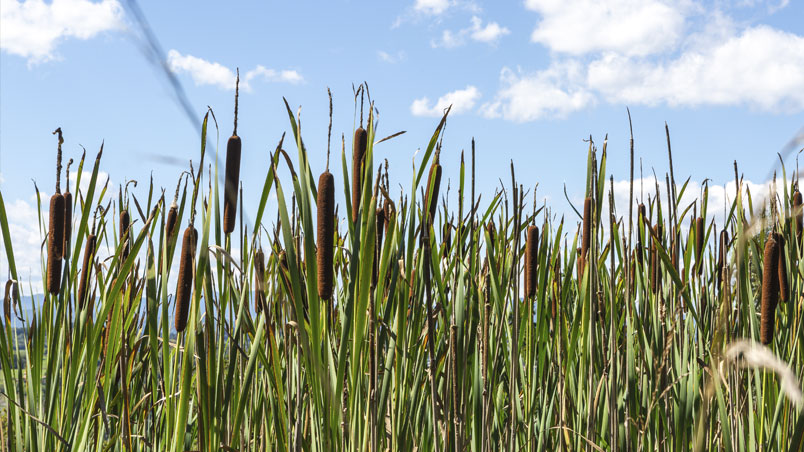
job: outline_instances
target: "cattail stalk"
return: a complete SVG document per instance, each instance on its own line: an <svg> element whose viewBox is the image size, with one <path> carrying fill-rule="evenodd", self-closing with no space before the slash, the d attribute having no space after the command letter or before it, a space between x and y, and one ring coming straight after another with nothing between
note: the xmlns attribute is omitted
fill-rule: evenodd
<svg viewBox="0 0 804 452"><path fill-rule="evenodd" d="M229 234L234 231L237 215L237 202L241 155L241 140L237 133L237 121L239 90L239 70L238 68L236 84L235 111L233 135L229 139L227 143L225 182L224 209L224 233Z"/></svg>
<svg viewBox="0 0 804 452"><path fill-rule="evenodd" d="M332 174L327 170L321 174L318 182L317 205L317 271L318 295L323 300L328 300L332 297L333 287L334 218L334 179Z"/></svg>
<svg viewBox="0 0 804 452"><path fill-rule="evenodd" d="M197 230L191 225L186 228L183 237L176 295L176 301L174 325L177 332L182 332L186 328L188 317L192 293L194 270L194 265L193 261L195 256L197 237Z"/></svg>
<svg viewBox="0 0 804 452"><path fill-rule="evenodd" d="M254 257L255 301L255 312L258 314L264 310L266 306L266 296L264 284L265 265L264 258L264 254L261 247L256 252Z"/></svg>
<svg viewBox="0 0 804 452"><path fill-rule="evenodd" d="M120 261L121 267L129 255L129 243L130 217L129 212L125 209L120 211L120 221L119 228L120 241L122 245L121 252L121 257Z"/></svg>
<svg viewBox="0 0 804 452"><path fill-rule="evenodd" d="M367 131L361 126L354 132L353 147L352 178L352 221L356 223L359 219L360 204L362 197L362 188L364 168L367 145Z"/></svg>
<svg viewBox="0 0 804 452"><path fill-rule="evenodd" d="M582 235L582 242L580 260L581 265L580 270L580 274L583 274L585 265L588 257L588 252L591 242L593 207L593 202L591 197L586 197L584 201Z"/></svg>
<svg viewBox="0 0 804 452"><path fill-rule="evenodd" d="M530 298L534 297L536 292L537 278L538 247L539 235L539 230L537 226L532 225L527 228L527 234L525 254L525 293L526 297Z"/></svg>
<svg viewBox="0 0 804 452"><path fill-rule="evenodd" d="M801 192L797 189L796 189L793 195L793 207L795 214L795 219L797 234L800 243L802 235L802 230L804 227L804 212L802 211L803 207L802 196Z"/></svg>
<svg viewBox="0 0 804 452"><path fill-rule="evenodd" d="M386 217L385 219L385 210L381 208L377 208L375 212L376 228L376 233L375 256L373 264L372 284L372 288L376 287L378 278L381 257L382 255L382 248Z"/></svg>
<svg viewBox="0 0 804 452"><path fill-rule="evenodd" d="M702 276L703 266L703 252L704 242L705 228L704 219L701 217L697 217L695 221L695 249L697 272L698 276Z"/></svg>
<svg viewBox="0 0 804 452"><path fill-rule="evenodd" d="M72 223L72 213L73 199L70 190L70 167L73 161L71 158L66 167L66 189L63 195L64 197L64 216L63 239L63 252L65 256L69 251L69 245L71 237Z"/></svg>
<svg viewBox="0 0 804 452"><path fill-rule="evenodd" d="M57 168L56 188L55 193L51 196L49 208L48 247L47 276L47 287L49 294L56 295L60 292L61 284L61 279L62 261L64 249L64 225L65 201L60 189L60 181L62 150L63 139L61 129L59 128L53 133L58 135Z"/></svg>
<svg viewBox="0 0 804 452"><path fill-rule="evenodd" d="M783 234L779 233L775 233L775 238L778 248L778 257L777 272L778 276L779 298L782 302L787 302L789 299L789 288L785 255L785 240Z"/></svg>
<svg viewBox="0 0 804 452"><path fill-rule="evenodd" d="M765 345L769 345L772 341L774 333L775 315L778 293L778 271L779 249L778 244L771 234L767 239L764 250L763 272L762 279L761 306L760 336L761 342Z"/></svg>
<svg viewBox="0 0 804 452"><path fill-rule="evenodd" d="M719 249L717 267L717 276L716 274L718 288L720 288L722 281L722 277L723 269L726 264L728 251L729 242L729 238L728 233L724 228L720 234L719 245Z"/></svg>
<svg viewBox="0 0 804 452"><path fill-rule="evenodd" d="M83 309L87 294L87 289L90 279L96 243L96 236L93 234L89 234L85 244L84 255L81 274L81 279L79 284L78 299L79 309Z"/></svg>

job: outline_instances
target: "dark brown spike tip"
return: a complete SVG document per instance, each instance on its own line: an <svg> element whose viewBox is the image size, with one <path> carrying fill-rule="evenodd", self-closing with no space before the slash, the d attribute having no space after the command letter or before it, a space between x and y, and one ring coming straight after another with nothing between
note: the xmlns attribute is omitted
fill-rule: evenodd
<svg viewBox="0 0 804 452"><path fill-rule="evenodd" d="M193 261L196 249L197 235L197 230L192 226L188 226L185 230L183 237L177 286L174 325L177 332L182 332L186 328L191 300L193 286L194 266Z"/></svg>
<svg viewBox="0 0 804 452"><path fill-rule="evenodd" d="M334 215L334 176L328 171L324 171L319 178L317 198L317 270L318 294L321 299L326 300L331 298L333 290Z"/></svg>
<svg viewBox="0 0 804 452"><path fill-rule="evenodd" d="M233 232L235 226L237 214L237 203L239 179L241 156L241 140L239 136L234 135L229 138L227 145L225 176L224 213L224 233L229 234Z"/></svg>
<svg viewBox="0 0 804 452"><path fill-rule="evenodd" d="M778 244L772 235L766 240L764 251L761 300L761 311L760 334L761 342L765 345L769 345L772 341L774 333L775 314L778 292L778 269L779 249Z"/></svg>

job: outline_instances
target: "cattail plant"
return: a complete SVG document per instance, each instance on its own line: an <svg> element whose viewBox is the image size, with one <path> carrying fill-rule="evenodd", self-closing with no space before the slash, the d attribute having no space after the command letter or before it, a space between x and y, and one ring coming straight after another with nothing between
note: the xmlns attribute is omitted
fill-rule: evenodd
<svg viewBox="0 0 804 452"><path fill-rule="evenodd" d="M317 205L317 250L318 294L321 299L327 300L331 298L333 290L333 267L334 237L334 176L326 169L321 175L318 182Z"/></svg>
<svg viewBox="0 0 804 452"><path fill-rule="evenodd" d="M382 251L383 237L386 219L384 209L378 207L375 212L376 230L375 259L374 257L372 280L372 287L376 287L378 276Z"/></svg>
<svg viewBox="0 0 804 452"><path fill-rule="evenodd" d="M778 294L778 271L779 249L778 243L771 234L765 243L764 254L762 282L761 303L760 340L765 345L769 345L772 341L774 333L775 311Z"/></svg>
<svg viewBox="0 0 804 452"><path fill-rule="evenodd" d="M173 200L168 211L165 226L165 234L167 239L167 243L171 244L174 239L178 218L178 197L182 181L182 177L180 177L175 191Z"/></svg>
<svg viewBox="0 0 804 452"><path fill-rule="evenodd" d="M787 302L789 298L789 288L785 255L785 240L782 233L774 233L778 249L778 258L777 269L778 277L779 299L784 302Z"/></svg>
<svg viewBox="0 0 804 452"><path fill-rule="evenodd" d="M4 303L3 308L3 313L5 322L9 322L11 316L12 294L13 281L10 278L5 285Z"/></svg>
<svg viewBox="0 0 804 452"><path fill-rule="evenodd" d="M582 277L584 271L588 255L588 253L591 241L592 228L593 202L591 197L586 197L584 201L582 231L582 245L579 259L580 265L580 273Z"/></svg>
<svg viewBox="0 0 804 452"><path fill-rule="evenodd" d="M438 205L438 196L442 172L442 168L439 162L439 153L437 151L429 172L427 188L425 195L426 196L431 193L429 200L430 202L427 208L428 215L427 220L427 227L433 226L432 225Z"/></svg>
<svg viewBox="0 0 804 452"><path fill-rule="evenodd" d="M70 167L74 159L70 159L66 167L66 189L63 195L64 197L64 216L63 239L63 253L66 255L69 251L69 245L71 236L72 224L72 213L73 199L70 190Z"/></svg>
<svg viewBox="0 0 804 452"><path fill-rule="evenodd" d="M186 328L191 300L192 292L194 269L193 261L196 249L197 235L197 230L190 224L185 230L183 237L177 287L174 325L177 332L182 332Z"/></svg>
<svg viewBox="0 0 804 452"><path fill-rule="evenodd" d="M264 284L265 279L265 269L264 254L262 248L258 248L255 254L254 261L254 273L255 311L258 314L264 310L266 306L266 296Z"/></svg>
<svg viewBox="0 0 804 452"><path fill-rule="evenodd" d="M720 288L722 281L722 277L723 269L726 263L729 243L729 236L727 231L724 228L720 233L718 259L716 268L717 274L716 276L718 288Z"/></svg>
<svg viewBox="0 0 804 452"><path fill-rule="evenodd" d="M89 284L96 243L96 237L94 232L87 236L85 244L84 255L78 293L78 307L83 309L87 294L87 288Z"/></svg>
<svg viewBox="0 0 804 452"><path fill-rule="evenodd" d="M316 202L317 208L317 273L318 295L323 300L330 300L333 290L333 264L334 242L334 224L335 220L334 211L335 206L334 197L334 178L329 169L330 144L332 121L332 95L328 87L329 105L329 119L327 153L326 170L319 176L317 198Z"/></svg>
<svg viewBox="0 0 804 452"><path fill-rule="evenodd" d="M535 296L538 275L537 274L539 228L534 225L530 225L527 229L527 233L525 255L525 296L531 298Z"/></svg>
<svg viewBox="0 0 804 452"><path fill-rule="evenodd" d="M241 140L237 133L238 106L239 90L239 68L237 71L235 103L234 124L233 134L229 139L227 143L225 182L224 209L224 233L229 234L234 231L235 224L236 220L239 177L241 154Z"/></svg>
<svg viewBox="0 0 804 452"><path fill-rule="evenodd" d="M703 252L704 242L705 228L704 219L701 217L697 217L695 221L695 251L697 272L698 276L702 275L703 267Z"/></svg>
<svg viewBox="0 0 804 452"><path fill-rule="evenodd" d="M60 127L52 133L58 135L57 166L57 173L55 193L51 196L49 208L48 246L47 277L47 288L49 293L56 296L60 291L61 276L64 240L64 225L65 201L60 189L60 182L63 136Z"/></svg>
<svg viewBox="0 0 804 452"><path fill-rule="evenodd" d="M651 238L650 243L649 263L651 283L651 291L656 294L661 286L662 272L661 273L660 259L656 242L657 240L661 240L663 233L663 229L661 225L653 225L653 234L656 238Z"/></svg>
<svg viewBox="0 0 804 452"><path fill-rule="evenodd" d="M443 245L442 258L447 259L449 255L451 248L451 239L452 223L445 222L442 229L442 241Z"/></svg>
<svg viewBox="0 0 804 452"><path fill-rule="evenodd" d="M359 218L360 203L362 196L362 188L364 168L367 145L367 132L361 125L354 133L353 145L352 176L352 221L357 222Z"/></svg>
<svg viewBox="0 0 804 452"><path fill-rule="evenodd" d="M642 236L639 232L639 229L637 229L637 234L636 257L637 261L641 267L643 263L644 244L642 240ZM638 226L640 223L645 230L649 227L647 218L646 213L645 205L641 202L638 207Z"/></svg>
<svg viewBox="0 0 804 452"><path fill-rule="evenodd" d="M122 266L123 262L127 259L129 252L129 237L130 221L130 217L129 213L127 209L122 209L120 213L119 225L119 229L120 243L122 244L121 251L121 255L120 262Z"/></svg>
<svg viewBox="0 0 804 452"><path fill-rule="evenodd" d="M796 228L799 241L801 240L802 234L802 228L804 228L804 213L802 210L803 208L802 195L797 186L793 195L793 207L795 215Z"/></svg>

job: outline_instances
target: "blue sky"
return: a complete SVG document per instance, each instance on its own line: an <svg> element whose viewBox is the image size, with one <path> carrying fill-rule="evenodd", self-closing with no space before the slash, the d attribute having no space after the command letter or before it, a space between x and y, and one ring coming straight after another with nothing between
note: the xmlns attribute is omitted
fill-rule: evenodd
<svg viewBox="0 0 804 452"><path fill-rule="evenodd" d="M478 190L490 198L500 179L510 181L509 164L512 159L524 184L536 185L557 213L569 210L562 192L564 183L573 202L582 197L587 147L583 140L592 135L599 145L608 132L609 169L617 181L628 180L628 105L633 119L637 159L641 158L646 177L654 169L661 178L668 168L663 123L671 127L676 179L711 180L720 185L733 180L732 160L738 160L741 172L761 190L779 150L802 130L804 114L804 4L794 1L534 0L503 2L448 0L411 0L396 2L236 2L145 2L140 6L168 56L167 64L181 81L199 120L211 105L220 125L220 145L232 132L234 68L239 67L242 77L238 133L243 139L243 180L247 212L255 210L269 155L288 123L281 97L302 108L303 132L315 173L323 170L326 152L327 86L334 95L333 159L337 184L340 179L340 134L350 137L353 126L352 84L367 81L379 112L379 137L405 129L407 134L377 146L377 158L389 158L392 186L408 188L416 148L425 146L445 105L453 104L441 155L447 177L452 179L451 203L455 203L459 153L477 138ZM79 158L82 144L93 157L103 140L106 144L102 168L115 185L134 178L142 183L136 192L144 198L149 173L171 193L177 176L199 152L199 136L174 99L165 79L143 56L137 28L125 5L115 0L56 0L52 2L0 0L0 187L10 215L19 264L38 279L40 235L36 223L32 178L48 196L53 189L55 140L51 133L59 125L65 131L65 157Z"/></svg>

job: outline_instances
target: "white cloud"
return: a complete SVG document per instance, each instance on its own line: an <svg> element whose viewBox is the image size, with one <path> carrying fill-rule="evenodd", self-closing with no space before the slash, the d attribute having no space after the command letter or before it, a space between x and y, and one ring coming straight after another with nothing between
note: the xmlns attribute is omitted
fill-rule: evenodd
<svg viewBox="0 0 804 452"><path fill-rule="evenodd" d="M455 32L448 30L443 31L440 39L431 41L431 47L454 48L465 44L467 39L488 44L496 44L503 35L511 34L509 29L494 22L488 22L484 27L482 19L474 15L471 19L471 25L468 27Z"/></svg>
<svg viewBox="0 0 804 452"><path fill-rule="evenodd" d="M485 117L492 118L500 117L516 122L531 121L545 117L565 117L570 113L584 108L595 103L595 96L583 86L583 68L579 63L567 62L565 63L553 63L548 69L531 74L516 73L508 68L503 68L500 77L502 87L498 92L494 100L481 106L481 112Z"/></svg>
<svg viewBox="0 0 804 452"><path fill-rule="evenodd" d="M188 73L197 85L211 85L226 90L234 90L236 83L236 75L235 71L216 62L212 62L190 55L183 55L173 48L168 52L167 63L171 71L175 73ZM248 92L251 88L251 80L260 79L270 82L302 83L304 79L298 71L292 70L276 70L259 65L245 73L241 79L240 87Z"/></svg>
<svg viewBox="0 0 804 452"><path fill-rule="evenodd" d="M414 4L414 10L428 15L439 15L445 12L451 5L450 0L416 0Z"/></svg>
<svg viewBox="0 0 804 452"><path fill-rule="evenodd" d="M3 0L0 9L0 47L3 51L29 59L29 63L40 63L56 58L55 50L59 42L69 38L87 40L103 32L123 28L123 9L117 0L104 0L98 3L85 0L54 0L50 3L46 3L42 0L30 0L23 2L15 0Z"/></svg>
<svg viewBox="0 0 804 452"><path fill-rule="evenodd" d="M598 91L610 102L637 103L652 105L663 103L673 106L736 105L745 104L766 111L798 111L804 108L804 38L765 26L751 27L736 36L698 48L687 49L676 58L662 62L657 62L615 54L607 54L590 64L588 70L588 88Z"/></svg>
<svg viewBox="0 0 804 452"><path fill-rule="evenodd" d="M247 86L251 80L258 78L258 77L270 82L285 82L293 84L302 83L304 80L302 76L298 71L292 70L285 70L277 71L273 69L266 68L259 64L256 68L246 73L244 79Z"/></svg>
<svg viewBox="0 0 804 452"><path fill-rule="evenodd" d="M509 29L500 25L495 22L489 22L484 26L482 26L482 21L478 16L473 16L471 20L472 24L470 36L473 40L488 43L496 43L501 37L510 33Z"/></svg>
<svg viewBox="0 0 804 452"><path fill-rule="evenodd" d="M614 51L630 55L646 55L671 48L681 38L685 23L685 2L672 3L660 0L526 0L525 4L527 8L541 14L541 19L531 36L531 40L544 45L553 51L577 55L600 51Z"/></svg>
<svg viewBox="0 0 804 452"><path fill-rule="evenodd" d="M377 55L380 60L381 61L392 64L395 64L405 60L406 58L406 53L401 50L394 53L390 53L383 51L378 51Z"/></svg>
<svg viewBox="0 0 804 452"><path fill-rule="evenodd" d="M200 58L189 55L183 55L174 49L168 51L167 62L168 66L173 73L180 73L184 72L189 73L196 85L213 85L226 90L234 90L236 82L236 75L234 71L216 62L210 62Z"/></svg>
<svg viewBox="0 0 804 452"><path fill-rule="evenodd" d="M443 115L445 109L452 105L451 114L459 114L471 110L475 105L481 94L475 86L469 85L466 88L450 92L440 97L433 105L427 97L414 100L411 106L411 113L415 116L428 116L437 117Z"/></svg>

